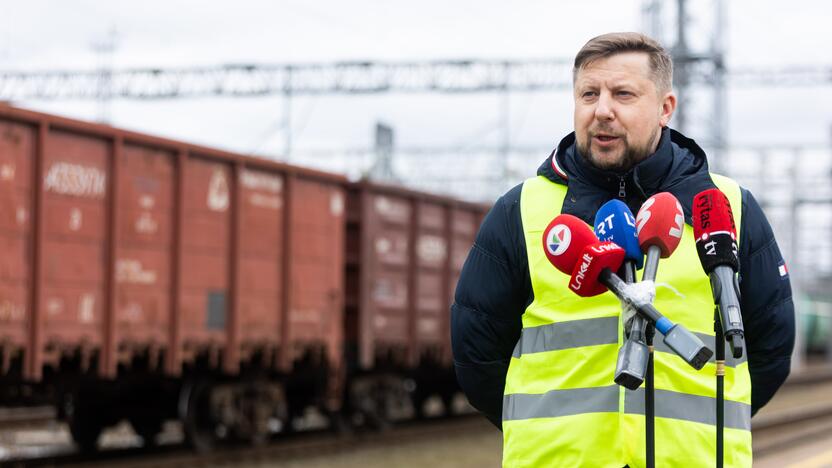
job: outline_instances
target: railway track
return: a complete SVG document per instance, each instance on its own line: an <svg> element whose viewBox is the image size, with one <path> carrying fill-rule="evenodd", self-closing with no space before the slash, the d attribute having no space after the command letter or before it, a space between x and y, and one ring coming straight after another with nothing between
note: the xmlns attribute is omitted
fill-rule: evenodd
<svg viewBox="0 0 832 468"><path fill-rule="evenodd" d="M482 430L488 423L477 415L471 414L447 418L440 418L402 423L387 431L379 432L360 431L345 433L336 433L328 431L314 431L281 436L279 441L256 447L241 445L225 445L205 454L195 453L183 444L174 444L147 449L134 448L107 450L91 455L72 453L61 453L35 459L6 461L3 466L115 466L133 468L203 466L235 466L245 463L249 464L299 461L312 456L318 457L329 455L334 456L363 448L418 443L454 435L462 431Z"/></svg>
<svg viewBox="0 0 832 468"><path fill-rule="evenodd" d="M53 407L49 406L43 406L39 407L18 407L0 408L0 430L7 430L25 427L35 426L54 421L56 417L56 413Z"/></svg>
<svg viewBox="0 0 832 468"><path fill-rule="evenodd" d="M832 433L832 401L815 403L786 412L771 415L761 416L752 420L753 445L755 456L764 456L795 445L805 443Z"/></svg>
<svg viewBox="0 0 832 468"><path fill-rule="evenodd" d="M105 466L136 467L233 466L245 463L254 464L300 461L313 457L329 456L335 457L361 449L423 443L457 436L462 433L491 431L490 424L478 415L464 415L451 418L438 418L400 423L390 430L381 433L365 431L338 433L320 430L283 435L273 442L259 447L243 446L223 446L208 454L194 453L182 443L174 443L149 449L134 447L103 450L93 456L74 453L68 449L35 458L0 461L3 466ZM752 422L755 457L762 457L788 447L830 434L832 428L832 369L823 369L819 371L792 378L779 396L782 400L780 407L756 416ZM31 425L50 416L49 409L41 408L27 416L22 410L0 412L0 428Z"/></svg>

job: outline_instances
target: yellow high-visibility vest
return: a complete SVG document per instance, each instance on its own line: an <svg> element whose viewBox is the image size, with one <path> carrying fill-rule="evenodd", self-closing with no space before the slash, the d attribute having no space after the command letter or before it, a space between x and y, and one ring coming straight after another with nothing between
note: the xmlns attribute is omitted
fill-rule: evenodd
<svg viewBox="0 0 832 468"><path fill-rule="evenodd" d="M614 383L617 353L624 340L620 301L610 292L590 298L581 298L567 288L569 276L557 270L545 257L541 238L546 227L560 212L567 188L540 176L525 181L521 194L521 214L534 299L522 316L523 328L507 371L502 420L504 438L503 467L644 467L645 458L644 386L632 392ZM698 372L664 346L660 333L655 334L655 443L657 467L715 467L716 445L716 365L713 358ZM714 351L714 303L709 281L697 256L692 228L686 224L680 245L670 258L660 260L656 282L656 308L673 322L683 324ZM751 386L746 355L735 361L726 351L724 455L725 467L750 467L752 463L751 442ZM732 180L712 173L713 182L729 197L739 234L742 210L740 187Z"/></svg>

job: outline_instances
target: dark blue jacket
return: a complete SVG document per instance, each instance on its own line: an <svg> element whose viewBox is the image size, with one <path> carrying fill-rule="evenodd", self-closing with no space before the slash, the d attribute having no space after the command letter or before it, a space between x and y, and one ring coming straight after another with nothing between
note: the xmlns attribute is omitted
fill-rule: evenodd
<svg viewBox="0 0 832 468"><path fill-rule="evenodd" d="M458 380L472 405L486 415L495 425L500 426L505 379L511 354L522 329L521 317L533 298L520 212L521 184L499 198L484 220L462 270L451 311L451 327L454 362ZM752 414L765 405L788 376L795 332L794 315L789 278L771 228L759 205L748 190L742 188L742 200L739 283L752 390ZM538 170L538 174L568 187L561 212L574 215L591 224L599 207L610 199L621 198L635 214L644 201L653 194L665 191L672 193L682 204L687 223L691 224L691 203L696 194L715 185L709 175L706 156L694 141L673 130L664 129L656 152L623 175L599 170L587 164L577 152L574 133L566 136Z"/></svg>

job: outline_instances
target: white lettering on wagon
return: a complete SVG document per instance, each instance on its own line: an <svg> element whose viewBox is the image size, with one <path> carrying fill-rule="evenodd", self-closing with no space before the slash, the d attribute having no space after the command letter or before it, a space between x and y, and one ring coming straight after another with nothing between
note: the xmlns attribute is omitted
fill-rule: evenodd
<svg viewBox="0 0 832 468"><path fill-rule="evenodd" d="M18 224L22 226L26 223L28 217L28 213L25 207L18 207L16 213L16 217Z"/></svg>
<svg viewBox="0 0 832 468"><path fill-rule="evenodd" d="M250 171L248 170L243 170L240 174L240 180L244 188L255 190L262 190L274 193L280 193L282 190L283 182L281 178L273 175Z"/></svg>
<svg viewBox="0 0 832 468"><path fill-rule="evenodd" d="M155 234L158 230L158 225L157 221L153 218L152 214L148 212L142 212L139 216L135 223L135 229L137 233L144 234Z"/></svg>
<svg viewBox="0 0 832 468"><path fill-rule="evenodd" d="M80 296L78 308L78 316L80 323L92 323L95 318L95 295L91 293L85 293Z"/></svg>
<svg viewBox="0 0 832 468"><path fill-rule="evenodd" d="M105 195L106 187L106 174L96 167L86 166L64 162L59 162L51 165L44 179L44 190L63 195L69 195L81 197L101 198Z"/></svg>
<svg viewBox="0 0 832 468"><path fill-rule="evenodd" d="M428 235L424 235L419 238L417 246L417 254L422 261L428 263L436 263L443 262L447 255L447 248L445 240L441 237Z"/></svg>
<svg viewBox="0 0 832 468"><path fill-rule="evenodd" d="M23 306L17 303L7 299L0 300L0 322L16 322L22 320L25 314L25 310Z"/></svg>
<svg viewBox="0 0 832 468"><path fill-rule="evenodd" d="M282 199L277 196L267 195L260 193L253 193L249 198L251 205L263 208L278 210L282 207Z"/></svg>
<svg viewBox="0 0 832 468"><path fill-rule="evenodd" d="M152 209L155 205L155 200L153 196L144 194L140 196L138 201L139 205L142 209Z"/></svg>
<svg viewBox="0 0 832 468"><path fill-rule="evenodd" d="M69 229L72 231L77 231L81 230L83 218L81 210L77 207L73 207L70 211L69 216Z"/></svg>
<svg viewBox="0 0 832 468"><path fill-rule="evenodd" d="M15 176L15 164L3 164L0 168L0 180L7 181L14 180Z"/></svg>
<svg viewBox="0 0 832 468"><path fill-rule="evenodd" d="M207 205L210 210L222 212L227 210L230 202L229 195L229 185L225 173L220 170L215 170L213 173L209 183L207 199Z"/></svg>
<svg viewBox="0 0 832 468"><path fill-rule="evenodd" d="M340 217L343 213L345 208L345 203L344 198L342 194L336 192L331 195L330 202L330 211L332 215L336 217Z"/></svg>
<svg viewBox="0 0 832 468"><path fill-rule="evenodd" d="M145 270L143 265L139 260L131 259L118 259L116 266L116 281L120 283L128 283L150 285L155 284L157 280L157 272L150 270Z"/></svg>
<svg viewBox="0 0 832 468"><path fill-rule="evenodd" d="M63 312L64 308L64 304L62 298L50 297L46 302L46 309L49 316L55 316L59 315Z"/></svg>

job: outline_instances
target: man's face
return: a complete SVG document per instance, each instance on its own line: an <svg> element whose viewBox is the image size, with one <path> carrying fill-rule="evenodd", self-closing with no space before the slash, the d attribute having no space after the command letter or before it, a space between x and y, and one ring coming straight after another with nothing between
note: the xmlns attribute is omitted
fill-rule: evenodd
<svg viewBox="0 0 832 468"><path fill-rule="evenodd" d="M649 56L644 52L625 52L596 60L577 72L574 87L574 125L578 148L582 156L597 168L623 173L654 152L658 144L662 127L666 126L675 108L676 98L671 91L660 93L650 76Z"/></svg>

